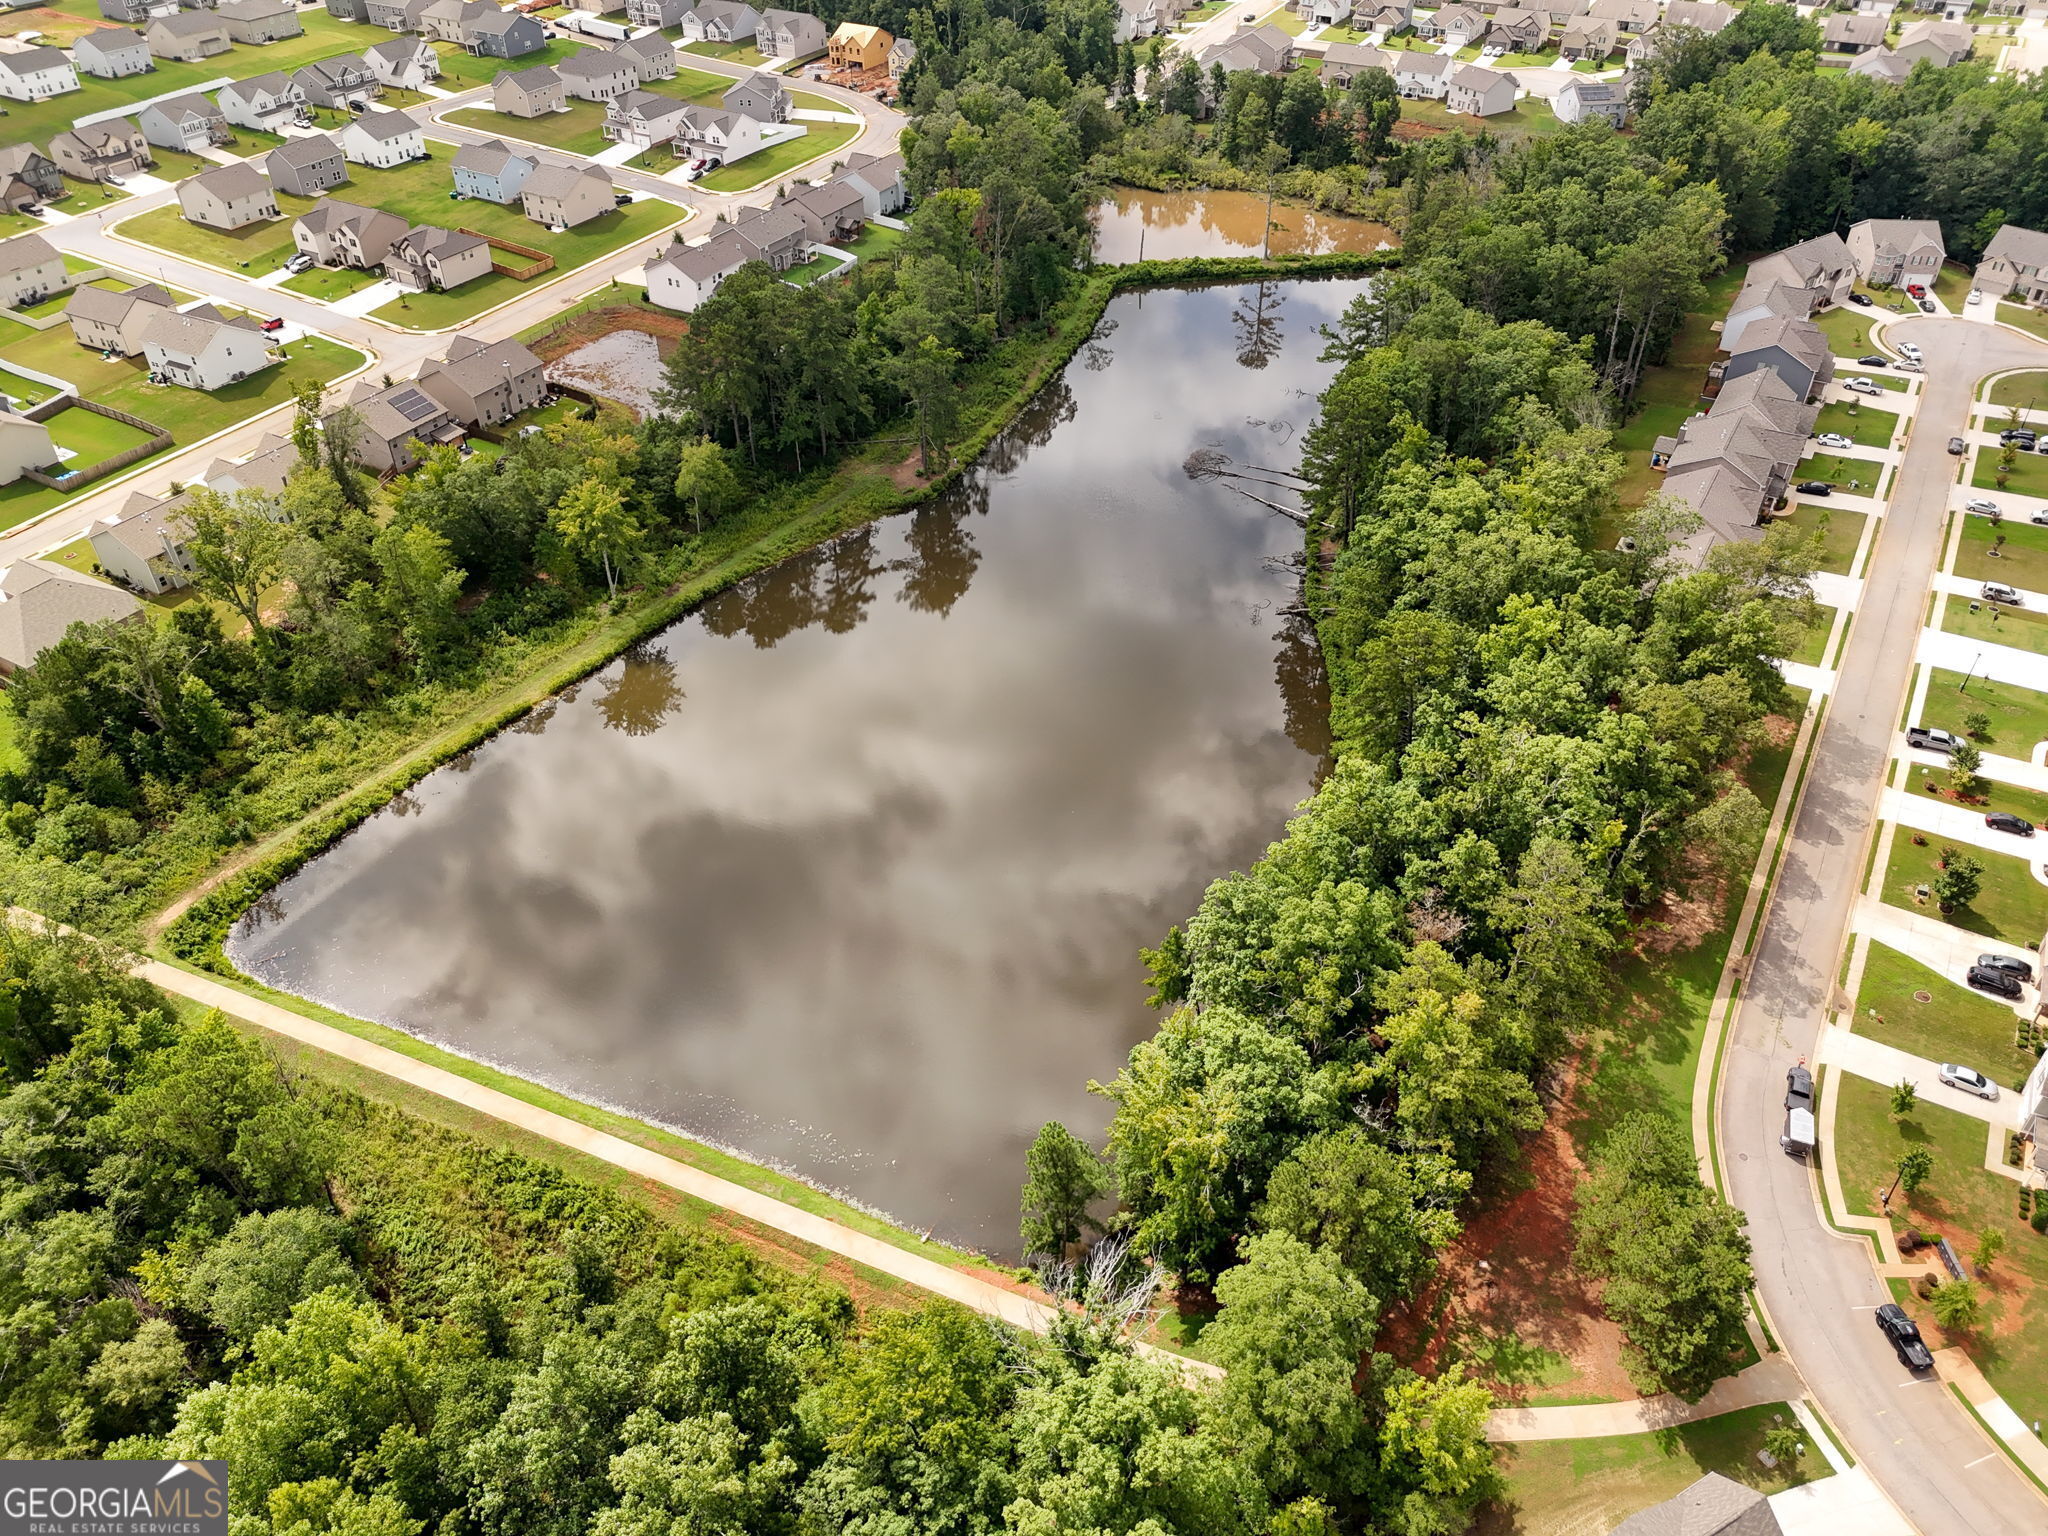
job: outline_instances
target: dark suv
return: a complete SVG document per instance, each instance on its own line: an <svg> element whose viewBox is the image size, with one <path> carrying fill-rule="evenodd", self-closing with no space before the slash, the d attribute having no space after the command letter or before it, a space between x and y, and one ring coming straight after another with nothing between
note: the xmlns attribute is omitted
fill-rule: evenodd
<svg viewBox="0 0 2048 1536"><path fill-rule="evenodd" d="M2011 999L2019 999L2022 994L2022 987L2019 979L2005 970L1981 964L1970 966L1966 979L1971 987Z"/></svg>
<svg viewBox="0 0 2048 1536"><path fill-rule="evenodd" d="M1813 1106L1813 1080L1810 1072L1804 1065L1795 1065L1787 1070L1787 1089L1784 1102L1784 1108L1812 1110Z"/></svg>
<svg viewBox="0 0 2048 1536"><path fill-rule="evenodd" d="M2035 831L2034 823L2011 812L1991 812L1984 817L1985 824L1989 829L2024 837L2032 837Z"/></svg>
<svg viewBox="0 0 2048 1536"><path fill-rule="evenodd" d="M1890 1341L1901 1363L1910 1369L1918 1371L1932 1368L1933 1360L1915 1325L1904 1309L1895 1303L1885 1303L1876 1309L1876 1321Z"/></svg>
<svg viewBox="0 0 2048 1536"><path fill-rule="evenodd" d="M2033 982L2034 972L2031 964L2015 957L1993 953L1985 953L1978 956L1975 963L1976 967L1997 970L2015 977L2022 982Z"/></svg>

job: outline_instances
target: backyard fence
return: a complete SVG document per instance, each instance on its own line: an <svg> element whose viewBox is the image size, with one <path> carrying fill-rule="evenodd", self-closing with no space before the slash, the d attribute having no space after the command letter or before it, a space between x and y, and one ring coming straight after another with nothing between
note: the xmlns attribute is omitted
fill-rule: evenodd
<svg viewBox="0 0 2048 1536"><path fill-rule="evenodd" d="M22 478L44 487L70 492L119 471L173 445L173 436L156 424L121 410L78 396L65 395L43 403L24 413L27 419L39 423L45 422L67 410L81 410L104 417L150 434L149 439L88 466L68 470L63 476L51 476L34 469L23 469Z"/></svg>
<svg viewBox="0 0 2048 1536"><path fill-rule="evenodd" d="M457 232L484 239L493 252L492 271L523 281L555 268L556 261L554 256L548 252L464 228ZM517 265L496 259L496 254L499 250L528 258L527 264Z"/></svg>
<svg viewBox="0 0 2048 1536"><path fill-rule="evenodd" d="M6 310L6 318L39 332L53 329L68 322L62 310L47 316L35 316L21 308ZM106 267L98 266L67 273L68 285L65 291L71 292L98 279L113 276Z"/></svg>

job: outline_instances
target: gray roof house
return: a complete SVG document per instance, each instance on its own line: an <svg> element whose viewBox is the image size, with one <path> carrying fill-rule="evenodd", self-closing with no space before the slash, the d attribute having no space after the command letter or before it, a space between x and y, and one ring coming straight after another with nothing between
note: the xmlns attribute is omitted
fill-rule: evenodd
<svg viewBox="0 0 2048 1536"><path fill-rule="evenodd" d="M1457 66L1457 60L1443 55L1407 50L1395 55L1392 72L1400 94L1407 98L1441 99L1448 89L1449 77Z"/></svg>
<svg viewBox="0 0 2048 1536"><path fill-rule="evenodd" d="M545 48L547 41L546 31L533 16L501 11L472 21L464 45L472 55L501 58L515 58Z"/></svg>
<svg viewBox="0 0 2048 1536"><path fill-rule="evenodd" d="M9 53L0 53L0 98L31 103L81 89L73 63L65 53L55 47L40 46Z"/></svg>
<svg viewBox="0 0 2048 1536"><path fill-rule="evenodd" d="M807 13L772 9L760 12L755 36L757 48L764 56L782 58L802 58L825 51L827 43L827 32L821 19Z"/></svg>
<svg viewBox="0 0 2048 1536"><path fill-rule="evenodd" d="M739 210L732 221L732 229L743 235L759 249L761 258L777 271L788 270L802 253L805 245L805 233L802 219L787 209L746 207Z"/></svg>
<svg viewBox="0 0 2048 1536"><path fill-rule="evenodd" d="M1560 56L1568 61L1589 60L1603 60L1614 51L1619 39L1618 23L1606 18L1583 17L1574 19L1565 26L1559 41Z"/></svg>
<svg viewBox="0 0 2048 1536"><path fill-rule="evenodd" d="M79 345L128 357L142 352L141 332L151 310L176 307L171 295L159 285L150 284L120 292L87 286L74 289L64 312Z"/></svg>
<svg viewBox="0 0 2048 1536"><path fill-rule="evenodd" d="M224 85L217 94L216 102L229 124L257 131L280 133L284 127L298 123L305 118L306 97L302 88L281 72L273 71Z"/></svg>
<svg viewBox="0 0 2048 1536"><path fill-rule="evenodd" d="M142 131L132 119L110 118L56 135L50 140L49 153L65 174L81 180L96 182L125 177L145 170L154 163Z"/></svg>
<svg viewBox="0 0 2048 1536"><path fill-rule="evenodd" d="M339 145L331 135L321 134L289 139L265 157L265 171L277 191L303 197L315 197L349 181L350 177L346 160Z"/></svg>
<svg viewBox="0 0 2048 1536"><path fill-rule="evenodd" d="M674 78L679 70L676 50L666 38L655 31L614 43L609 51L633 64L640 83Z"/></svg>
<svg viewBox="0 0 2048 1536"><path fill-rule="evenodd" d="M415 383L467 428L499 426L521 412L540 406L549 392L541 360L519 341L508 339L487 343L474 337L458 335L451 340L445 359L423 363Z"/></svg>
<svg viewBox="0 0 2048 1536"><path fill-rule="evenodd" d="M812 243L831 244L857 237L867 220L861 189L843 182L829 182L821 185L800 187L776 199L774 207L794 214L802 221L806 238Z"/></svg>
<svg viewBox="0 0 2048 1536"><path fill-rule="evenodd" d="M783 123L789 121L793 100L784 83L776 76L758 71L724 91L720 103L723 110L743 113L763 123Z"/></svg>
<svg viewBox="0 0 2048 1536"><path fill-rule="evenodd" d="M1851 226L1845 240L1863 281L1868 285L1901 287L1914 283L1932 285L1945 262L1945 245L1940 223L1931 219L1868 219Z"/></svg>
<svg viewBox="0 0 2048 1536"><path fill-rule="evenodd" d="M1463 64L1450 75L1445 98L1446 109L1452 112L1483 117L1501 114L1513 110L1516 89L1513 77L1508 73L1473 64Z"/></svg>
<svg viewBox="0 0 2048 1536"><path fill-rule="evenodd" d="M1822 36L1824 49L1835 52L1853 54L1882 46L1887 32L1887 18L1882 15L1859 13L1837 13L1828 16L1823 23Z"/></svg>
<svg viewBox="0 0 2048 1536"><path fill-rule="evenodd" d="M472 280L489 275L492 268L491 248L484 237L427 224L410 228L392 243L383 265L386 276L406 288L416 291L453 290Z"/></svg>
<svg viewBox="0 0 2048 1536"><path fill-rule="evenodd" d="M1938 68L1946 68L1969 59L1974 45L1975 33L1972 27L1963 23L1927 18L1904 29L1893 52L1909 66L1924 59Z"/></svg>
<svg viewBox="0 0 2048 1536"><path fill-rule="evenodd" d="M98 0L100 14L105 20L128 25L140 25L154 12L165 10L166 0Z"/></svg>
<svg viewBox="0 0 2048 1536"><path fill-rule="evenodd" d="M1900 57L1887 47L1879 47L1857 54L1847 68L1847 74L1875 79L1884 84L1902 84L1911 74L1913 67L1912 63Z"/></svg>
<svg viewBox="0 0 2048 1536"><path fill-rule="evenodd" d="M1596 118L1603 118L1619 129L1625 122L1628 109L1627 93L1617 82L1593 80L1577 76L1551 98L1551 108L1560 121L1575 125Z"/></svg>
<svg viewBox="0 0 2048 1536"><path fill-rule="evenodd" d="M1708 388L1723 391L1731 381L1763 369L1771 370L1802 402L1817 402L1835 371L1830 340L1817 324L1805 318L1770 316L1746 326L1737 348L1728 358L1710 367Z"/></svg>
<svg viewBox="0 0 2048 1536"><path fill-rule="evenodd" d="M304 35L294 0L219 0L217 13L225 24L231 39L240 44L261 45Z"/></svg>
<svg viewBox="0 0 2048 1536"><path fill-rule="evenodd" d="M575 166L543 163L532 172L521 189L522 208L527 217L549 228L574 227L616 209L611 174L601 166L590 164Z"/></svg>
<svg viewBox="0 0 2048 1536"><path fill-rule="evenodd" d="M900 80L916 57L916 45L913 39L907 36L898 36L893 42L887 57L887 67L892 80Z"/></svg>
<svg viewBox="0 0 2048 1536"><path fill-rule="evenodd" d="M2048 304L2048 234L2006 223L1992 237L1975 272L1974 285L1994 298L2011 297L2034 305Z"/></svg>
<svg viewBox="0 0 2048 1536"><path fill-rule="evenodd" d="M1761 369L1727 384L1709 414L1688 418L1674 439L1660 439L1653 450L1653 462L1665 461L1665 493L1695 509L1704 524L1686 547L1696 561L1714 544L1756 538L1763 518L1782 500L1805 450L1819 408L1801 403L1771 369Z"/></svg>
<svg viewBox="0 0 2048 1536"><path fill-rule="evenodd" d="M214 103L198 93L189 93L144 107L138 117L139 126L147 142L158 147L192 153L228 142L232 136L224 115Z"/></svg>
<svg viewBox="0 0 2048 1536"><path fill-rule="evenodd" d="M350 162L381 168L389 168L419 158L423 152L423 138L419 124L404 111L372 109L356 115L337 132L336 138Z"/></svg>
<svg viewBox="0 0 2048 1536"><path fill-rule="evenodd" d="M1532 52L1541 47L1549 35L1550 21L1547 12L1503 6L1494 13L1486 31L1486 41L1519 51Z"/></svg>
<svg viewBox="0 0 2048 1536"><path fill-rule="evenodd" d="M460 441L465 434L447 410L412 382L381 388L365 378L357 383L346 400L359 424L355 446L362 463L381 473L404 472L420 463L419 447ZM337 416L329 415L324 424L329 431L337 429Z"/></svg>
<svg viewBox="0 0 2048 1536"><path fill-rule="evenodd" d="M423 39L411 36L399 36L371 45L361 56L380 85L390 88L417 90L439 78L441 72L438 53Z"/></svg>
<svg viewBox="0 0 2048 1536"><path fill-rule="evenodd" d="M1655 27L1663 17L1658 0L1595 0L1587 13L1594 17L1616 21L1624 34L1637 34Z"/></svg>
<svg viewBox="0 0 2048 1536"><path fill-rule="evenodd" d="M325 266L371 269L381 266L393 242L405 234L409 226L403 218L378 208L366 207L327 196L294 221L293 232L296 248Z"/></svg>
<svg viewBox="0 0 2048 1536"><path fill-rule="evenodd" d="M1711 1472L1668 1501L1634 1515L1615 1528L1611 1536L1783 1536L1782 1529L1764 1493Z"/></svg>
<svg viewBox="0 0 2048 1536"><path fill-rule="evenodd" d="M364 56L352 53L339 55L304 66L290 76L311 105L344 111L367 106L382 94L383 88Z"/></svg>
<svg viewBox="0 0 2048 1536"><path fill-rule="evenodd" d="M1386 51L1362 44L1335 42L1328 45L1324 51L1321 78L1327 83L1339 89L1347 89L1364 70L1376 68L1390 71L1391 57Z"/></svg>
<svg viewBox="0 0 2048 1536"><path fill-rule="evenodd" d="M502 71L495 77L492 87L492 108L501 113L526 118L537 117L566 108L566 94L562 80L553 68L543 65L516 71Z"/></svg>
<svg viewBox="0 0 2048 1536"><path fill-rule="evenodd" d="M0 308L12 308L35 302L73 286L62 258L39 234L24 234L0 241Z"/></svg>
<svg viewBox="0 0 2048 1536"><path fill-rule="evenodd" d="M454 189L464 197L505 204L517 201L525 181L536 167L538 160L510 148L500 140L492 139L479 144L461 146L453 155L452 166Z"/></svg>
<svg viewBox="0 0 2048 1536"><path fill-rule="evenodd" d="M646 149L673 142L689 125L692 109L686 102L636 88L608 102L602 135L608 140Z"/></svg>
<svg viewBox="0 0 2048 1536"><path fill-rule="evenodd" d="M1477 5L1460 3L1441 6L1430 16L1416 19L1415 30L1418 36L1461 44L1477 39L1485 33L1487 18Z"/></svg>
<svg viewBox="0 0 2048 1536"><path fill-rule="evenodd" d="M77 69L95 78L116 79L147 72L154 67L146 42L140 33L126 28L101 28L83 34L72 46L72 58Z"/></svg>
<svg viewBox="0 0 2048 1536"><path fill-rule="evenodd" d="M9 673L31 666L42 652L62 639L73 624L133 620L143 612L134 596L102 581L45 560L31 558L16 561L0 569L0 670Z"/></svg>
<svg viewBox="0 0 2048 1536"><path fill-rule="evenodd" d="M632 26L666 29L680 26L693 9L691 0L626 0L626 18Z"/></svg>
<svg viewBox="0 0 2048 1536"><path fill-rule="evenodd" d="M1663 25L1689 27L1713 35L1723 30L1736 19L1736 7L1721 0L1669 0L1664 12Z"/></svg>
<svg viewBox="0 0 2048 1536"><path fill-rule="evenodd" d="M740 0L701 0L694 8L686 12L677 23L686 42L737 42L757 37L766 14Z"/></svg>
<svg viewBox="0 0 2048 1536"><path fill-rule="evenodd" d="M1753 261L1745 274L1744 281L1723 322L1720 346L1731 353L1738 349L1745 325L1770 316L1792 316L1804 320L1817 310L1845 300L1856 278L1856 263L1842 237L1829 232Z"/></svg>
<svg viewBox="0 0 2048 1536"><path fill-rule="evenodd" d="M253 224L282 217L273 187L254 167L244 161L216 167L177 183L177 197L186 220L210 228L231 231Z"/></svg>
<svg viewBox="0 0 2048 1536"><path fill-rule="evenodd" d="M678 239L642 269L650 302L688 314L710 297L720 283L747 263L764 259L761 250L737 231L721 224L715 234L695 244L685 244Z"/></svg>
<svg viewBox="0 0 2048 1536"><path fill-rule="evenodd" d="M200 391L217 391L279 362L258 323L244 315L226 319L208 307L186 311L159 310L149 317L142 331L144 357L151 375L169 383Z"/></svg>
<svg viewBox="0 0 2048 1536"><path fill-rule="evenodd" d="M631 61L608 51L588 49L561 59L554 67L563 84L566 94L581 100L605 102L639 86L639 73Z"/></svg>
<svg viewBox="0 0 2048 1536"><path fill-rule="evenodd" d="M865 216L871 219L879 215L900 214L909 202L904 157L899 153L877 156L865 153L856 153L849 156L833 180L853 187L861 193Z"/></svg>
<svg viewBox="0 0 2048 1536"><path fill-rule="evenodd" d="M369 20L367 0L324 0L324 5L328 14L338 20L349 22L363 23Z"/></svg>
<svg viewBox="0 0 2048 1536"><path fill-rule="evenodd" d="M174 15L152 18L144 28L143 33L149 51L155 58L187 62L196 62L228 51L233 45L224 22L210 12L181 11Z"/></svg>
<svg viewBox="0 0 2048 1536"><path fill-rule="evenodd" d="M65 196L66 192L60 168L55 161L30 142L0 145L0 199L16 212L22 204L49 201Z"/></svg>

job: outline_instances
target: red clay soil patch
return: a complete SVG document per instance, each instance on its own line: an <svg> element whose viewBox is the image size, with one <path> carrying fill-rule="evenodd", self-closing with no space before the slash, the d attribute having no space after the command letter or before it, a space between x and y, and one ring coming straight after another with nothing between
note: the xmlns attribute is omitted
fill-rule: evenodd
<svg viewBox="0 0 2048 1536"><path fill-rule="evenodd" d="M1406 119L1396 120L1392 128L1392 136L1397 139L1408 140L1420 140L1436 136L1446 131L1443 127L1421 123Z"/></svg>
<svg viewBox="0 0 2048 1536"><path fill-rule="evenodd" d="M592 341L621 330L639 331L655 338L660 357L665 363L688 330L687 318L680 314L660 313L635 306L620 306L589 311L571 318L531 344L531 350L545 362L551 362Z"/></svg>
<svg viewBox="0 0 2048 1536"><path fill-rule="evenodd" d="M1586 1173L1567 1127L1578 1079L1574 1070L1563 1100L1527 1144L1517 1184L1469 1211L1465 1232L1445 1255L1429 1286L1413 1301L1388 1309L1376 1347L1428 1375L1461 1358L1503 1401L1524 1402L1535 1396L1624 1401L1638 1396L1621 1363L1622 1332L1603 1315L1590 1281L1572 1268L1574 1192Z"/></svg>

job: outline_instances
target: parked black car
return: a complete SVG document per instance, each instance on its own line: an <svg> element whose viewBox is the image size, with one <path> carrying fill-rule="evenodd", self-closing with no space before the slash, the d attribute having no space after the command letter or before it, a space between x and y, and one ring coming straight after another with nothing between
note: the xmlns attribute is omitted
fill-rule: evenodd
<svg viewBox="0 0 2048 1536"><path fill-rule="evenodd" d="M2018 999L2022 992L2020 980L2003 970L1979 964L1968 968L1967 981L1971 987L1989 992L2010 999Z"/></svg>
<svg viewBox="0 0 2048 1536"><path fill-rule="evenodd" d="M1932 1369L1932 1357L1912 1320L1897 1303L1886 1303L1876 1308L1876 1321L1890 1341L1902 1364L1915 1371Z"/></svg>
<svg viewBox="0 0 2048 1536"><path fill-rule="evenodd" d="M2037 434L2033 429L2021 427L2004 429L2000 434L2000 444L2021 443L2031 448L2037 440Z"/></svg>
<svg viewBox="0 0 2048 1536"><path fill-rule="evenodd" d="M1815 497L1826 497L1831 495L1832 489L1831 483L1822 481L1811 480L1798 483L1794 488L1799 494Z"/></svg>
<svg viewBox="0 0 2048 1536"><path fill-rule="evenodd" d="M1965 440L1958 436L1952 436L1948 441L1948 446L1947 450L1949 454L1959 456L1965 454L1967 446Z"/></svg>
<svg viewBox="0 0 2048 1536"><path fill-rule="evenodd" d="M1873 368L1885 368L1889 366L1891 360L1883 355L1872 354L1859 357L1856 361L1861 366Z"/></svg>
<svg viewBox="0 0 2048 1536"><path fill-rule="evenodd" d="M1923 298L1918 301L1920 310L1927 313L1932 313L1936 312L1937 307L1932 299Z"/></svg>
<svg viewBox="0 0 2048 1536"><path fill-rule="evenodd" d="M1852 292L1849 296L1850 301L1860 306L1869 307L1874 302L1869 295L1858 292Z"/></svg>
<svg viewBox="0 0 2048 1536"><path fill-rule="evenodd" d="M1787 1070L1787 1089L1784 1104L1786 1109L1813 1109L1813 1080L1810 1072L1804 1065L1796 1065Z"/></svg>
<svg viewBox="0 0 2048 1536"><path fill-rule="evenodd" d="M1978 956L1975 963L1977 967L1998 970L2016 977L2021 981L2031 983L2034 977L2033 967L2029 963L2018 958L2001 954L1985 953Z"/></svg>
<svg viewBox="0 0 2048 1536"><path fill-rule="evenodd" d="M2013 813L2003 812L1993 812L1985 815L1985 825L1990 829L2024 837L2034 836L2035 826L2030 821Z"/></svg>

